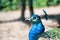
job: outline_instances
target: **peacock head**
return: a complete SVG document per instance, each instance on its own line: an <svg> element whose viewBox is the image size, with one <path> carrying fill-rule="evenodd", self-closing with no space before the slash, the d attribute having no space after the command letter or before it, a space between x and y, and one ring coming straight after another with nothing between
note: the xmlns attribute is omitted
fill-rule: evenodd
<svg viewBox="0 0 60 40"><path fill-rule="evenodd" d="M36 14L32 15L29 19L26 20L29 20L33 22L34 23L42 22L41 21L40 16L38 15L34 15Z"/></svg>

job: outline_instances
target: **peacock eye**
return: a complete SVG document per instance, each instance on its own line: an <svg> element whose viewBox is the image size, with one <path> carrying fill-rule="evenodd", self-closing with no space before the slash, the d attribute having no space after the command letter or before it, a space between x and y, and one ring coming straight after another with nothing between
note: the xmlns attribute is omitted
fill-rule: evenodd
<svg viewBox="0 0 60 40"><path fill-rule="evenodd" d="M33 19L36 19L36 17L33 17Z"/></svg>

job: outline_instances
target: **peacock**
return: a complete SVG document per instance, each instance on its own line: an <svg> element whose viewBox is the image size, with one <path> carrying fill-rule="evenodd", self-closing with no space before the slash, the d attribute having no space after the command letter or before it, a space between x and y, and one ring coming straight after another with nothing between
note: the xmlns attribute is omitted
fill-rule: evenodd
<svg viewBox="0 0 60 40"><path fill-rule="evenodd" d="M42 23L41 19L39 15L33 14L28 20L32 21L33 24L32 25L31 29L30 29L28 37L29 37L29 40L38 40L41 34L44 33L45 29L44 25ZM42 11L45 13L46 21L48 19L48 15L47 15L45 10Z"/></svg>

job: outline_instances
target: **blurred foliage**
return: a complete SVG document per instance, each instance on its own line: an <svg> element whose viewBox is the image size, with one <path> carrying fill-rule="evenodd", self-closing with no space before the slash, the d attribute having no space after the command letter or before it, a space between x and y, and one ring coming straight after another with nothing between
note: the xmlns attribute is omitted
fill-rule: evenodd
<svg viewBox="0 0 60 40"><path fill-rule="evenodd" d="M14 10L19 8L20 6L20 0L0 0L0 10Z"/></svg>
<svg viewBox="0 0 60 40"><path fill-rule="evenodd" d="M19 4L21 4L21 0L0 0L0 10L14 10L19 9L21 5ZM42 7L50 6L54 6L60 4L60 0L33 0L33 6L37 8ZM26 4L28 5L28 0L26 0Z"/></svg>
<svg viewBox="0 0 60 40"><path fill-rule="evenodd" d="M60 28L55 28L46 32L50 37L51 38L59 38L60 40Z"/></svg>
<svg viewBox="0 0 60 40"><path fill-rule="evenodd" d="M60 0L48 0L47 3L48 6L54 6L58 4L60 4Z"/></svg>
<svg viewBox="0 0 60 40"><path fill-rule="evenodd" d="M39 8L39 7L43 7L47 6L47 0L33 0L33 6Z"/></svg>

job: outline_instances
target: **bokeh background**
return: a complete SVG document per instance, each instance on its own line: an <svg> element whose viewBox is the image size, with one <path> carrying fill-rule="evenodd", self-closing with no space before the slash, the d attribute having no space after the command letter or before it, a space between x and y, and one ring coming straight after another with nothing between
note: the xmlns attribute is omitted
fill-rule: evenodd
<svg viewBox="0 0 60 40"><path fill-rule="evenodd" d="M21 0L0 0L0 10L16 10L22 8L20 7L21 5ZM33 7L36 8L46 7L53 6L60 5L60 0L33 0ZM26 0L26 4L28 7L28 0Z"/></svg>
<svg viewBox="0 0 60 40"><path fill-rule="evenodd" d="M31 27L31 24L33 23L26 21L26 22L19 20L19 19L21 15L21 0L0 0L0 40L28 40L28 33ZM37 15L44 16L45 15L43 11L42 11L44 8L47 13L49 17L49 18L46 22L45 18L41 18L42 22L45 27L46 31L45 29L46 34L47 32L51 38L50 39L51 40L60 40L60 30L59 32L60 28L60 0L33 0L33 2L34 14L39 14ZM30 17L30 13L29 9L28 0L26 0L26 7L25 14L25 18L29 18ZM48 37L47 35L47 38L43 38L45 37L44 36L40 38L40 40L50 40L48 39L47 39Z"/></svg>

